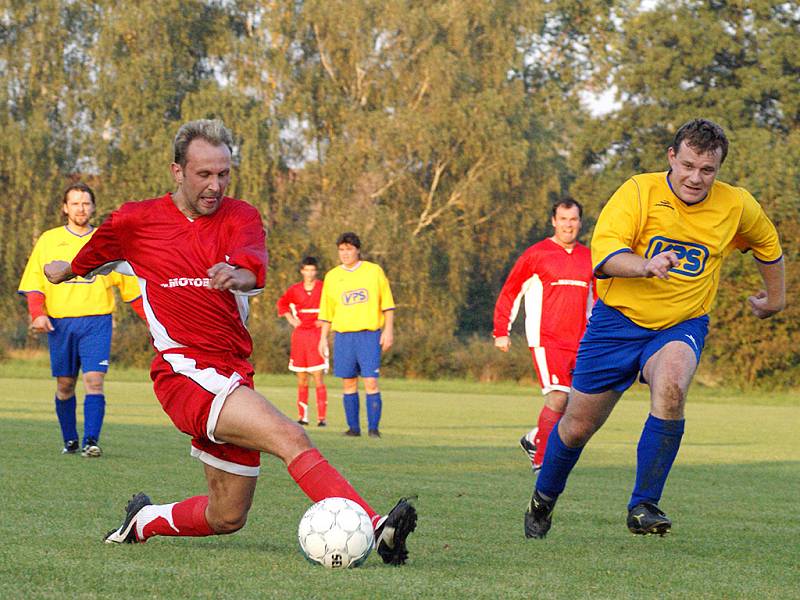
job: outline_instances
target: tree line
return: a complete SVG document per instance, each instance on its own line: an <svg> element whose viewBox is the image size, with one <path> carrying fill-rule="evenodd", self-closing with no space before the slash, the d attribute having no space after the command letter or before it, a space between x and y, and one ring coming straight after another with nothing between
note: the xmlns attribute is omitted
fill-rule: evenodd
<svg viewBox="0 0 800 600"><path fill-rule="evenodd" d="M550 234L549 207L552 200L569 193L586 206L582 240L587 244L594 221L613 190L635 172L666 170L665 151L678 125L700 115L721 123L732 146L719 178L751 190L779 227L786 256L789 308L765 323L748 316L745 298L760 287L750 257L731 257L724 272L699 380L719 385L796 385L800 355L794 342L800 321L792 293L798 281L800 125L800 11L793 3L759 0L744 3L721 0L654 2L595 0L455 0L431 2L359 0L140 0L136 2L45 0L4 0L0 9L0 178L8 195L0 210L0 303L8 317L0 325L4 349L31 345L23 301L14 293L29 252L41 231L60 224L61 190L77 178L96 189L100 218L126 200L154 197L170 190L171 140L180 123L193 118L220 118L234 131L236 171L228 193L259 208L267 228L271 263L266 292L254 302L250 326L256 345L255 360L260 370L283 371L288 355L288 329L275 315L274 301L297 276L297 264L306 253L318 256L326 269L336 265L335 236L348 229L360 233L366 258L382 264L390 278L397 303L397 347L387 358L386 370L394 375L499 378L531 377L522 336L511 358L492 351L490 337L493 304L506 273L524 247ZM150 354L142 325L122 310L117 319L115 350L117 360L145 365ZM600 114L590 98L611 89L615 104Z"/></svg>

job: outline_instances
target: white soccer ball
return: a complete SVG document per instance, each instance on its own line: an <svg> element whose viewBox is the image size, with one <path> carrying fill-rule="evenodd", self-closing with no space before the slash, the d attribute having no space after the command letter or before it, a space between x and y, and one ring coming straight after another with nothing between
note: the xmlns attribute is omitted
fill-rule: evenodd
<svg viewBox="0 0 800 600"><path fill-rule="evenodd" d="M365 561L370 553L374 544L374 533L370 519L365 510L355 502L344 498L335 497L325 499L311 506L302 517L298 529L298 539L303 555L311 562L333 569L339 569L357 567Z"/></svg>

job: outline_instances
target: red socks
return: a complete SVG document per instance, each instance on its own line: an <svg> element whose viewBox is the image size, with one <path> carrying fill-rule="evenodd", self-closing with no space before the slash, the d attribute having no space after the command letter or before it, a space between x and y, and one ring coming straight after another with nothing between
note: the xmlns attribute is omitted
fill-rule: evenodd
<svg viewBox="0 0 800 600"><path fill-rule="evenodd" d="M308 399L309 391L307 386L298 386L297 393L297 405L299 417L299 420L307 422L308 420Z"/></svg>
<svg viewBox="0 0 800 600"><path fill-rule="evenodd" d="M322 421L326 420L327 402L327 389L325 385L321 385L316 388L316 395L317 409L318 421Z"/></svg>
<svg viewBox="0 0 800 600"><path fill-rule="evenodd" d="M534 442L537 448L534 458L534 464L541 465L543 461L548 438L553 428L564 413L554 411L545 405L540 412L538 423L538 431L535 437Z"/></svg>
<svg viewBox="0 0 800 600"><path fill-rule="evenodd" d="M164 536L190 536L195 537L213 535L213 531L206 520L205 513L208 502L208 496L196 496L176 503L161 505L152 505L144 507L138 514L136 520L136 535L140 542L157 535Z"/></svg>
<svg viewBox="0 0 800 600"><path fill-rule="evenodd" d="M214 534L205 517L205 513L208 502L208 496L195 496L177 503L145 506L137 515L135 527L137 539L142 542L153 536L208 536ZM360 496L350 484L321 454L317 449L312 448L298 455L288 466L289 473L310 499L315 502L330 497L344 497L357 503L365 510L374 524L379 516Z"/></svg>
<svg viewBox="0 0 800 600"><path fill-rule="evenodd" d="M316 502L329 497L341 497L349 499L360 505L374 522L375 512L359 495L347 480L333 467L326 460L317 449L313 448L300 453L287 467L289 473L301 488L312 501Z"/></svg>
<svg viewBox="0 0 800 600"><path fill-rule="evenodd" d="M309 422L308 406L309 388L306 386L298 386L297 403L299 418L302 421ZM327 404L327 389L325 385L315 387L317 410L317 415L318 421L322 421L326 420Z"/></svg>

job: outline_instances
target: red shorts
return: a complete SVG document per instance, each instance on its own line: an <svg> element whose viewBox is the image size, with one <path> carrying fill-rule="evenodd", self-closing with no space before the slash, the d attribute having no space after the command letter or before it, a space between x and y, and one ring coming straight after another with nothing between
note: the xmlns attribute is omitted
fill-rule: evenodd
<svg viewBox="0 0 800 600"><path fill-rule="evenodd" d="M576 362L577 350L569 350L558 348L540 346L530 348L532 355L535 369L543 394L556 391L570 392L572 373Z"/></svg>
<svg viewBox="0 0 800 600"><path fill-rule="evenodd" d="M231 356L209 356L182 348L156 355L151 366L151 377L154 383L154 391L164 410L178 429L192 437L191 455L211 466L236 475L256 477L260 470L260 452L215 440L214 432L220 412L228 395L241 385L253 388L253 368L247 360Z"/></svg>
<svg viewBox="0 0 800 600"><path fill-rule="evenodd" d="M316 327L312 328L304 328L298 327L293 330L291 341L291 351L289 364L288 366L289 370L297 372L309 372L328 369L328 362L318 353L318 346L320 339L321 329Z"/></svg>

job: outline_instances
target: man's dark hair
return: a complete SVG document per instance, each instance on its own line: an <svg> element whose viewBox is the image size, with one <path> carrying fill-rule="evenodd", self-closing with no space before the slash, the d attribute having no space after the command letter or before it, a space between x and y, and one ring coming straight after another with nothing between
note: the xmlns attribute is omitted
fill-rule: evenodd
<svg viewBox="0 0 800 600"><path fill-rule="evenodd" d="M92 204L96 205L94 192L87 184L80 182L69 185L64 191L63 196L62 204L67 204L67 199L68 193L72 191L77 191L87 193L90 197Z"/></svg>
<svg viewBox="0 0 800 600"><path fill-rule="evenodd" d="M729 142L721 126L707 119L694 119L682 125L677 131L671 146L674 153L678 153L682 141L696 152L702 154L712 153L719 148L721 152L721 165L724 161L728 152Z"/></svg>
<svg viewBox="0 0 800 600"><path fill-rule="evenodd" d="M578 201L568 195L558 200L553 203L551 211L551 216L555 218L558 207L563 207L567 209L574 207L577 207L579 212L579 218L582 219L583 207Z"/></svg>
<svg viewBox="0 0 800 600"><path fill-rule="evenodd" d="M343 244L348 244L353 246L360 250L361 246L361 242L360 239L356 233L352 232L346 232L341 234L338 238L336 242L337 247Z"/></svg>
<svg viewBox="0 0 800 600"><path fill-rule="evenodd" d="M306 266L313 266L319 269L319 262L317 258L312 256L306 256L301 260L300 265L300 269Z"/></svg>
<svg viewBox="0 0 800 600"><path fill-rule="evenodd" d="M174 162L184 168L186 167L188 147L192 140L200 138L215 146L225 145L232 152L233 140L231 132L226 128L221 120L201 119L185 123L179 129L173 141Z"/></svg>

